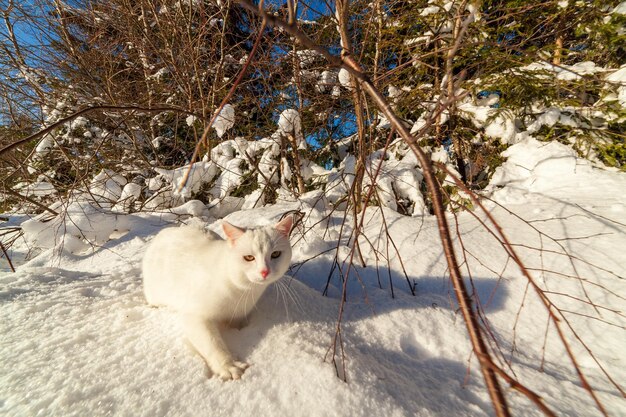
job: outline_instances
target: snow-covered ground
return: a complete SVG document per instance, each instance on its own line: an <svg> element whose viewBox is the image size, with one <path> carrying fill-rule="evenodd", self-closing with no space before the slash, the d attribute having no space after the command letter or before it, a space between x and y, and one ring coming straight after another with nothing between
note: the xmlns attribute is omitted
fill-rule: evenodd
<svg viewBox="0 0 626 417"><path fill-rule="evenodd" d="M347 383L338 377L327 353L335 332L342 283L335 271L327 296L322 295L336 252L341 263L350 252L345 234L335 252L343 212L331 214L311 196L300 201L237 212L226 217L233 225L250 226L272 223L287 209L304 210L304 229L295 230L293 267L281 286L269 289L246 327L228 332L226 340L236 355L252 364L240 381L226 382L208 376L203 360L186 345L178 321L171 312L146 306L142 292L140 261L147 242L161 229L177 221L204 222L219 232L219 220L160 213L101 217L93 228L100 231L108 221L113 238L78 255L57 246L33 252L24 260L35 241L17 241L10 255L20 267L12 274L5 263L1 263L0 299L0 415L12 416L465 416L494 415L448 280L434 216L403 217L390 210L370 206L365 222L365 234L379 250L378 256L364 238L360 243L366 267L358 266L348 281L347 304L341 330L345 348ZM626 294L626 174L593 166L562 145L529 139L508 149L508 160L493 177L487 208L496 216L528 266L554 272L532 272L554 303L565 311L570 324L617 383L626 384L626 322L621 312ZM471 277L505 359L512 359L516 378L537 392L559 416L594 416L599 414L550 327L545 344L547 314L531 291L526 293L527 281L479 221L486 218L478 211L449 216L454 231L459 228ZM626 401L567 330L579 363L610 415L626 415ZM524 397L507 388L507 395L515 416L542 415ZM412 297L395 250L381 233L383 217L417 294ZM582 301L588 296L598 304L597 310ZM389 272L382 254L393 258ZM47 231L31 227L31 235Z"/></svg>

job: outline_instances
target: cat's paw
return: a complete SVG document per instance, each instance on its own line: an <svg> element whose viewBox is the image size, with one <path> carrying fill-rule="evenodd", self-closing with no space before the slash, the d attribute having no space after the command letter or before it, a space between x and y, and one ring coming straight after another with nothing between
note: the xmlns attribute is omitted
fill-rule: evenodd
<svg viewBox="0 0 626 417"><path fill-rule="evenodd" d="M228 361L220 366L218 369L214 369L214 374L223 380L235 380L240 379L243 374L245 370L249 366L247 363L238 361Z"/></svg>

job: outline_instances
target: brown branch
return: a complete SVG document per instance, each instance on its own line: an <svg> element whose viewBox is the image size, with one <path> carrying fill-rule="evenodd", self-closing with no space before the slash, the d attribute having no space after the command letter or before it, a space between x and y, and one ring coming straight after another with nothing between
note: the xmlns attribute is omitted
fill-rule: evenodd
<svg viewBox="0 0 626 417"><path fill-rule="evenodd" d="M510 416L509 409L502 389L493 368L488 365L490 355L484 340L478 320L472 306L472 302L461 276L450 233L450 229L445 215L440 188L437 183L432 163L423 151L417 145L417 137L412 136L408 130L395 114L384 97L374 86L351 56L340 58L333 56L326 50L317 45L295 26L267 13L261 6L256 7L248 0L238 0L239 4L258 15L271 24L281 27L291 35L296 37L306 46L320 53L331 63L346 69L359 80L361 86L387 118L416 156L421 165L428 188L431 195L444 251L450 272L452 282L474 350L479 360L485 383L497 416L501 417ZM456 44L461 44L458 38Z"/></svg>
<svg viewBox="0 0 626 417"><path fill-rule="evenodd" d="M244 65L230 89L214 113L204 130L201 138L197 143L189 163L189 166L185 173L179 186L179 192L185 187L192 169L193 165L197 158L202 144L205 143L211 128L215 120L230 99L241 82L256 52L266 26L266 20L264 19L252 49Z"/></svg>
<svg viewBox="0 0 626 417"><path fill-rule="evenodd" d="M145 107L132 105L94 105L79 110L66 117L62 118L39 131L27 137L12 143L0 149L0 155L10 151L22 145L39 138L51 132L64 124L73 120L82 115L98 111L107 110L130 111L157 112L173 111L185 114L198 116L196 113L172 106Z"/></svg>
<svg viewBox="0 0 626 417"><path fill-rule="evenodd" d="M298 151L297 141L295 137L291 133L287 133L286 135L290 144L291 144L294 161L294 170L293 174L295 175L297 181L298 193L300 195L304 194L306 190L305 188L305 184L304 180L302 176L300 159Z"/></svg>
<svg viewBox="0 0 626 417"><path fill-rule="evenodd" d="M56 216L59 214L59 213L47 206L25 195L19 193L9 188L5 188L2 192L24 200Z"/></svg>
<svg viewBox="0 0 626 417"><path fill-rule="evenodd" d="M572 328L560 309L556 307L539 286L531 275L528 269L521 260L499 224L474 193L470 190L454 175L442 164L439 164L440 168L446 171L454 181L456 185L469 195L473 203L479 207L485 214L497 232L504 247L506 248L510 255L532 287L546 309L561 341L568 357L574 369L577 374L582 386L589 394L602 414L608 416L606 410L589 383L576 358L566 338L561 323L562 319L572 331L574 336L588 352L593 360L599 365L605 375L624 397L625 395L624 391L604 369L595 356Z"/></svg>
<svg viewBox="0 0 626 417"><path fill-rule="evenodd" d="M15 273L16 271L14 267L10 257L3 243L0 240L0 249L3 253L6 258L11 269L11 271Z"/></svg>

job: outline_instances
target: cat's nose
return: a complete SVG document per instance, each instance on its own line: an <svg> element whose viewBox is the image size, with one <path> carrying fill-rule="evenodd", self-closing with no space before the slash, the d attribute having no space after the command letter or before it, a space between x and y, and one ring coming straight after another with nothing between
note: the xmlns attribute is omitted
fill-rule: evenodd
<svg viewBox="0 0 626 417"><path fill-rule="evenodd" d="M269 274L269 270L267 269L262 269L260 272L261 275L264 280Z"/></svg>

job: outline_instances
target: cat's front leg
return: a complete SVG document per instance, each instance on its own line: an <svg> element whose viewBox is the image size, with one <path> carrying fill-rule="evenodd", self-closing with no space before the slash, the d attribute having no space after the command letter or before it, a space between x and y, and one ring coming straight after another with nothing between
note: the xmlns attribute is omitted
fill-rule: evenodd
<svg viewBox="0 0 626 417"><path fill-rule="evenodd" d="M216 375L225 380L240 379L244 371L248 366L246 363L234 360L223 339L217 323L194 315L184 315L185 334L193 346L205 360L211 371Z"/></svg>

